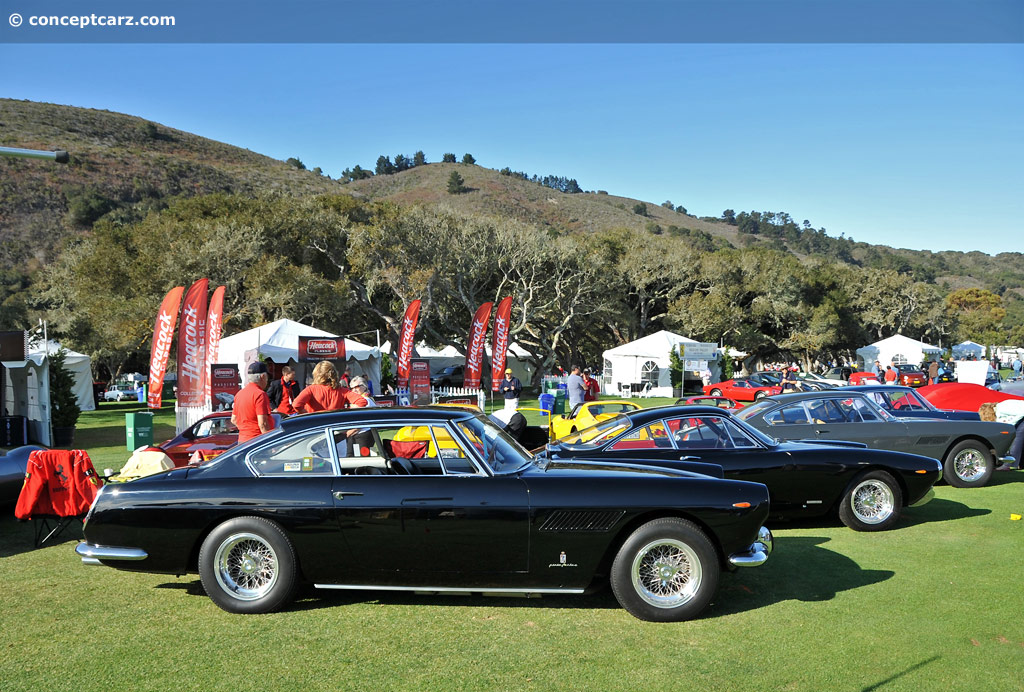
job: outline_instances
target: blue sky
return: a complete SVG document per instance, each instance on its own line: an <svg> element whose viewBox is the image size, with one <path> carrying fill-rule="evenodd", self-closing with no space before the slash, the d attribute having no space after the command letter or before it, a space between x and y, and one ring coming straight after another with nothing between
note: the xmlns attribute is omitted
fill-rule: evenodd
<svg viewBox="0 0 1024 692"><path fill-rule="evenodd" d="M372 168L378 155L424 151L432 162L445 152L472 153L480 165L573 177L587 190L601 189L658 204L668 199L699 215L718 215L725 209L787 211L797 220L863 241L917 249L998 251L1024 249L1024 45L760 45L443 45L8 45L0 46L0 95L129 113L281 159L295 156L333 176L356 163Z"/></svg>

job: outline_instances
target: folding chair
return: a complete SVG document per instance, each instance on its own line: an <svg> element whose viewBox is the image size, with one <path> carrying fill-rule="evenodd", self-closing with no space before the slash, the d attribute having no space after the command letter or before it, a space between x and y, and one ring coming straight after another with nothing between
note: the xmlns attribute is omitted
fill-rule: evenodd
<svg viewBox="0 0 1024 692"><path fill-rule="evenodd" d="M26 469L26 478L15 509L15 515L20 520L36 521L34 528L34 543L37 548L63 533L75 520L82 522L102 482L96 473L88 454L83 450L37 450L30 454Z"/></svg>

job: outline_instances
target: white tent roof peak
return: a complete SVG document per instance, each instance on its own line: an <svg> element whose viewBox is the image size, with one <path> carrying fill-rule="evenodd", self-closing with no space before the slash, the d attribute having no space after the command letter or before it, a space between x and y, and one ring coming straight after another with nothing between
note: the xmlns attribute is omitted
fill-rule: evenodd
<svg viewBox="0 0 1024 692"><path fill-rule="evenodd" d="M604 351L605 358L610 355L619 356L633 356L668 357L668 353L681 343L696 343L695 340L666 330L662 330L631 342Z"/></svg>
<svg viewBox="0 0 1024 692"><path fill-rule="evenodd" d="M915 348L927 353L940 353L942 349L940 348L906 336L898 334L873 343L870 345L883 349Z"/></svg>

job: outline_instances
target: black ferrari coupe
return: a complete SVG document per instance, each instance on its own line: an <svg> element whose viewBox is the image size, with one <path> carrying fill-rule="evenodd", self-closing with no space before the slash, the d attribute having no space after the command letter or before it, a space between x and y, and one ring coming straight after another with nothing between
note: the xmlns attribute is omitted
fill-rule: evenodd
<svg viewBox="0 0 1024 692"><path fill-rule="evenodd" d="M772 548L771 533L762 526L769 513L768 490L760 483L723 479L717 466L702 474L637 463L637 457L610 461L536 459L483 415L459 408L377 408L288 417L277 429L234 447L212 461L102 488L89 512L77 552L85 562L134 571L177 574L198 572L206 592L217 605L231 612L260 613L284 607L302 582L323 589L390 590L489 593L582 593L606 576L620 605L640 619L675 622L696 616L713 598L721 570L763 564Z"/></svg>
<svg viewBox="0 0 1024 692"><path fill-rule="evenodd" d="M903 508L930 498L931 487L941 477L941 465L934 459L912 454L870 449L859 443L801 441L784 443L749 426L730 413L713 406L668 406L640 410L616 417L549 444L541 455L555 462L578 458L604 459L610 462L639 459L665 467L698 470L703 466L723 469L725 477L764 483L770 489L772 517L795 518L836 512L844 524L858 531L878 531L894 526Z"/></svg>

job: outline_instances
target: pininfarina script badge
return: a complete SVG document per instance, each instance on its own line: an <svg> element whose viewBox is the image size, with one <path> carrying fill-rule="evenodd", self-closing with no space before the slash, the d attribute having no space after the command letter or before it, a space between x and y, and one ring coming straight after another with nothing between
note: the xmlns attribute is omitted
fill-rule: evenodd
<svg viewBox="0 0 1024 692"><path fill-rule="evenodd" d="M577 568L579 564L567 562L566 552L562 551L559 556L559 563L552 563L547 566L550 568Z"/></svg>

